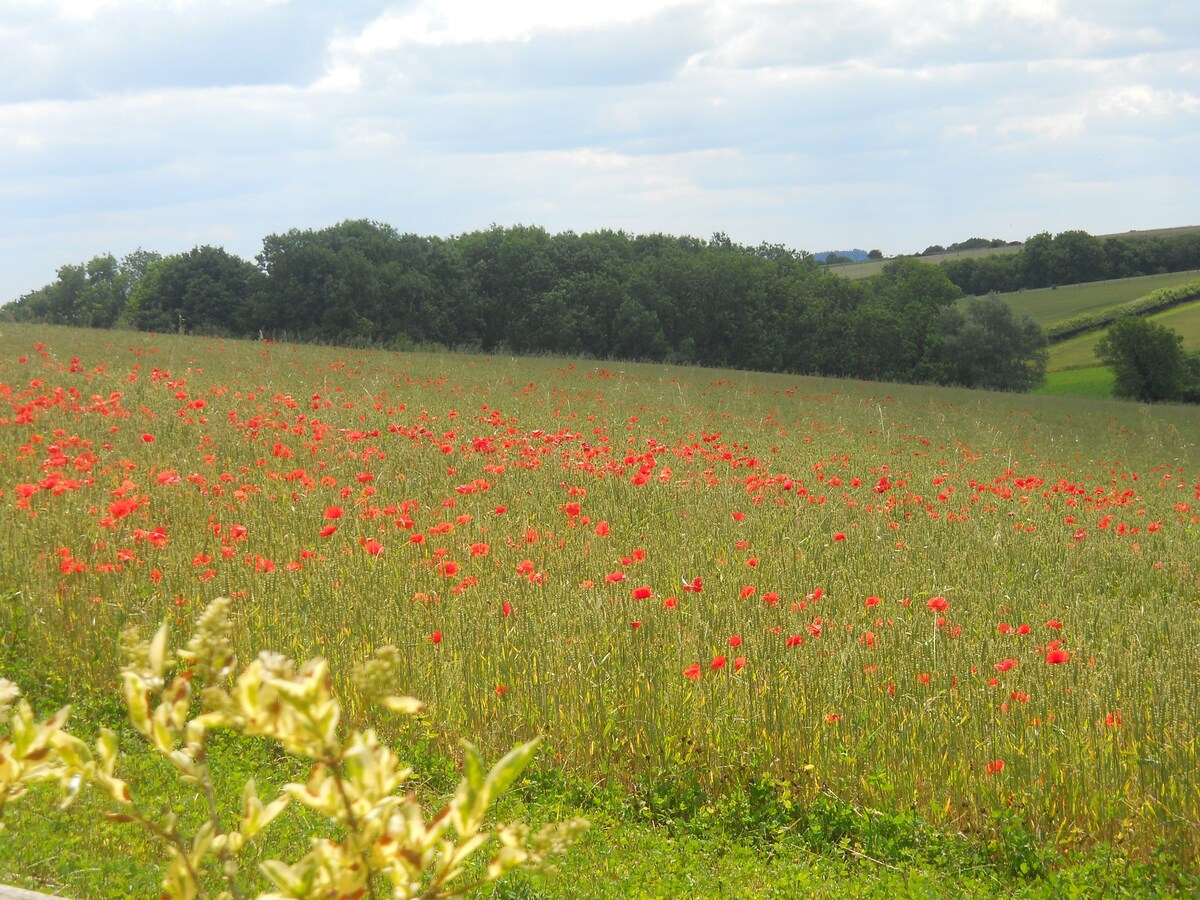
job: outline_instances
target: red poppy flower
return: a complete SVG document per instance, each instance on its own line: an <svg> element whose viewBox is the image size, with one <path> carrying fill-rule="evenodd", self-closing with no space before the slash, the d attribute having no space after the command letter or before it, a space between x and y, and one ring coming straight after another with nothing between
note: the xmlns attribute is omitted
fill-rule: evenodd
<svg viewBox="0 0 1200 900"><path fill-rule="evenodd" d="M746 599L752 596L756 591L756 585L746 585L742 590L740 594L741 599Z"/></svg>
<svg viewBox="0 0 1200 900"><path fill-rule="evenodd" d="M997 662L994 666L995 670L1001 672L1006 672L1010 670L1018 664L1018 659L1007 658Z"/></svg>
<svg viewBox="0 0 1200 900"><path fill-rule="evenodd" d="M360 544L366 552L374 556L378 556L382 554L384 548L382 544L374 538L368 539L360 539Z"/></svg>
<svg viewBox="0 0 1200 900"><path fill-rule="evenodd" d="M785 644L786 647L790 647L803 646L804 642L802 637L799 635L792 635L787 638Z"/></svg>
<svg viewBox="0 0 1200 900"><path fill-rule="evenodd" d="M148 433L143 433L140 438L143 443L151 443L155 441L155 435Z"/></svg>
<svg viewBox="0 0 1200 900"><path fill-rule="evenodd" d="M512 607L510 602L505 601L502 605L502 612L503 616L508 617L512 614Z"/></svg>
<svg viewBox="0 0 1200 900"><path fill-rule="evenodd" d="M1059 630L1063 627L1063 623L1059 620L1052 619L1046 622L1046 626L1049 628Z"/></svg>
<svg viewBox="0 0 1200 900"><path fill-rule="evenodd" d="M685 669L683 674L692 681L698 680L701 676L701 667L699 663L693 663L692 665Z"/></svg>
<svg viewBox="0 0 1200 900"><path fill-rule="evenodd" d="M606 575L605 579L606 583L618 583L624 581L627 577L624 572L615 572Z"/></svg>
<svg viewBox="0 0 1200 900"><path fill-rule="evenodd" d="M988 775L994 775L1000 773L1003 769L1006 763L1001 759L997 759L988 763L987 769Z"/></svg>
<svg viewBox="0 0 1200 900"><path fill-rule="evenodd" d="M703 583L701 577L695 577L690 583L684 582L683 586L683 590L698 593L702 592L703 588Z"/></svg>
<svg viewBox="0 0 1200 900"><path fill-rule="evenodd" d="M718 655L715 656L710 664L710 670L718 670L724 667L727 661L725 656Z"/></svg>
<svg viewBox="0 0 1200 900"><path fill-rule="evenodd" d="M734 664L734 670L739 671L744 668L747 663L746 657L740 657L740 656L735 659Z"/></svg>
<svg viewBox="0 0 1200 900"><path fill-rule="evenodd" d="M442 632L439 630L435 630L430 636L430 641L436 645L442 643Z"/></svg>
<svg viewBox="0 0 1200 900"><path fill-rule="evenodd" d="M743 643L742 637L739 635L734 635L730 637L728 644L731 648L735 648L739 646Z"/></svg>
<svg viewBox="0 0 1200 900"><path fill-rule="evenodd" d="M322 538L327 538L333 535L338 529L337 525L330 525L323 527L319 532L319 536Z"/></svg>
<svg viewBox="0 0 1200 900"><path fill-rule="evenodd" d="M868 596L864 602L864 607L871 608L879 605L880 602L880 598L876 596Z"/></svg>
<svg viewBox="0 0 1200 900"><path fill-rule="evenodd" d="M833 535L833 540L836 542L840 542L846 540L846 534L843 532L838 532Z"/></svg>
<svg viewBox="0 0 1200 900"><path fill-rule="evenodd" d="M944 612L948 607L948 601L943 597L937 596L930 599L927 603L927 609L931 611Z"/></svg>
<svg viewBox="0 0 1200 900"><path fill-rule="evenodd" d="M334 505L326 508L324 513L324 517L329 520L335 520L340 519L343 515L343 509L339 506Z"/></svg>
<svg viewBox="0 0 1200 900"><path fill-rule="evenodd" d="M632 596L634 600L642 600L650 598L653 594L652 589L648 586L641 586L633 589Z"/></svg>
<svg viewBox="0 0 1200 900"><path fill-rule="evenodd" d="M1046 654L1046 662L1049 664L1061 664L1070 661L1070 653L1062 649L1055 649Z"/></svg>

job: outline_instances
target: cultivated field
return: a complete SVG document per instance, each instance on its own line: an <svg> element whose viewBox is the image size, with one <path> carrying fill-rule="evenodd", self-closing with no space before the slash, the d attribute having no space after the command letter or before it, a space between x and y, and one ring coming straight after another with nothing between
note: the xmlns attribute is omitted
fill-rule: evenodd
<svg viewBox="0 0 1200 900"><path fill-rule="evenodd" d="M1047 371L1054 372L1093 367L1100 364L1093 350L1103 334L1103 329L1079 335L1051 346ZM1147 317L1152 321L1173 329L1183 337L1183 348L1189 352L1200 349L1200 303L1192 303Z"/></svg>
<svg viewBox="0 0 1200 900"><path fill-rule="evenodd" d="M0 338L0 517L4 672L38 697L118 692L117 637L126 624L187 626L210 597L233 596L241 658L267 647L300 658L322 653L341 674L385 643L403 650L403 689L429 704L420 740L453 755L458 737L471 737L493 759L522 739L546 736L536 775L618 792L651 823L754 796L787 811L830 800L905 820L913 814L944 833L1002 842L1016 834L1055 854L1110 845L1138 860L1157 852L1192 870L1200 844L1197 731L1200 705L1200 417L1191 409L638 365L392 353L6 325ZM125 845L96 842L93 854L119 861ZM5 872L21 875L20 851L0 851Z"/></svg>
<svg viewBox="0 0 1200 900"><path fill-rule="evenodd" d="M1197 271L1190 271L1070 285L1052 289L1048 288L1000 294L1017 315L1028 315L1044 328L1052 326L1081 314L1101 311L1135 300L1161 288L1174 286L1197 280Z"/></svg>

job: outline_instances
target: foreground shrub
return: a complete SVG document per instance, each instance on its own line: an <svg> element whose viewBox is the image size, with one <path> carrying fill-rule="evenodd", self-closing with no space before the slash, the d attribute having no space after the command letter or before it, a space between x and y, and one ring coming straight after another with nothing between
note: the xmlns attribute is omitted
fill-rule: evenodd
<svg viewBox="0 0 1200 900"><path fill-rule="evenodd" d="M9 735L0 739L0 812L35 782L57 782L67 806L84 788L99 789L112 804L109 819L137 823L167 846L171 860L162 880L163 897L189 899L208 894L215 883L220 898L245 897L239 856L293 800L331 822L340 838L313 837L309 850L293 863L270 859L257 867L274 887L263 898L376 898L384 888L391 898L431 898L457 895L500 878L517 867L542 868L550 855L563 851L588 825L580 819L544 828L534 836L521 822L484 829L489 805L517 778L535 754L538 738L515 748L487 772L475 747L464 743L463 778L449 804L428 820L412 792L401 791L413 773L372 729L344 729L326 662L317 657L301 665L276 653L263 652L235 678L228 599L220 598L208 605L186 647L171 652L165 624L149 642L129 630L124 637L122 677L130 721L156 751L168 760L183 782L196 788L206 808L201 826L185 835L175 814L156 819L144 812L127 784L117 776L118 742L113 731L103 728L93 747L65 731L69 706L40 723L14 683L0 678L0 724L7 723ZM271 738L289 753L314 761L307 784L287 783L280 796L264 804L252 779L243 788L240 816L233 826L222 821L207 761L207 737L218 727ZM396 648L384 647L354 673L356 685L366 699L400 714L418 713L420 702L392 692L400 656ZM475 853L489 844L495 851L487 864L472 861Z"/></svg>

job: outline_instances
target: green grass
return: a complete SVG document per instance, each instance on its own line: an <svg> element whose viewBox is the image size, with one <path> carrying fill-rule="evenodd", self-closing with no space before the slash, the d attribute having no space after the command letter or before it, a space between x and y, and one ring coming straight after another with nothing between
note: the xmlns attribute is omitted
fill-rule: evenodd
<svg viewBox="0 0 1200 900"><path fill-rule="evenodd" d="M1196 874L1200 840L1194 723L1199 720L1200 420L1191 409L663 366L368 351L7 325L0 337L0 584L0 667L48 711L68 697L82 697L79 725L95 728L119 693L117 639L123 626L187 628L209 597L233 596L238 655L245 661L266 647L298 658L325 655L341 691L353 666L385 642L402 650L401 688L430 707L417 732L389 732L437 796L453 787L459 737L475 740L490 761L536 733L545 738L536 768L508 810L541 822L581 810L599 824L560 882L519 882L506 896L721 894L736 884L768 897L830 876L834 894L954 891L1012 895L1050 889L1071 872ZM20 803L5 810L0 876L88 897L155 852L136 838ZM149 784L151 803L176 804L152 766L132 753L125 764ZM264 767L263 751L232 748L230 783ZM279 854L297 856L304 827L280 832Z"/></svg>
<svg viewBox="0 0 1200 900"><path fill-rule="evenodd" d="M1087 283L1051 288L1029 290L998 295L1006 301L1017 315L1028 315L1044 328L1051 326L1080 314L1099 311L1137 299L1158 289L1194 281L1198 275L1195 270L1183 272Z"/></svg>
<svg viewBox="0 0 1200 900"><path fill-rule="evenodd" d="M1173 329L1183 337L1183 347L1185 351L1190 352L1200 350L1200 303L1194 303L1183 306L1152 316L1152 320L1162 325Z"/></svg>
<svg viewBox="0 0 1200 900"><path fill-rule="evenodd" d="M1046 384L1038 391L1042 394L1053 396L1071 396L1097 398L1112 398L1114 378L1110 369L1101 365L1089 368L1054 371L1047 374Z"/></svg>
<svg viewBox="0 0 1200 900"><path fill-rule="evenodd" d="M1028 831L1016 813L998 813L994 837L943 832L908 811L884 813L855 806L828 794L805 806L794 804L783 783L758 782L744 793L715 802L669 774L637 783L630 791L569 776L540 759L496 806L496 821L524 820L534 826L581 816L592 822L587 834L546 874L517 873L481 893L494 898L748 897L843 896L962 897L1154 896L1200 889L1200 883L1167 855L1137 862L1110 846L1058 852ZM87 793L66 811L58 809L56 792L40 787L6 809L4 842L0 842L0 884L95 899L154 896L167 858L163 848L132 824L101 823L105 805ZM209 764L230 801L247 778L254 778L264 799L273 796L285 780L304 780L306 767L262 740L216 734L210 744ZM135 784L134 798L145 811L172 810L193 828L201 805L127 725L121 731L123 774ZM297 853L311 833L329 833L313 815L297 815L295 808L272 826L262 848L245 860L243 890L251 894L269 887L265 879L253 877L255 861ZM416 789L434 805L447 798L457 778L452 759L409 744L417 770ZM112 704L91 701L75 711L73 732L90 737L97 722L114 722Z"/></svg>
<svg viewBox="0 0 1200 900"><path fill-rule="evenodd" d="M1090 369L1100 364L1093 350L1103 334L1102 330L1080 335L1050 346L1048 373L1061 372L1076 369ZM1173 329L1184 337L1183 348L1189 352L1200 349L1200 303L1191 303L1148 317L1153 321Z"/></svg>

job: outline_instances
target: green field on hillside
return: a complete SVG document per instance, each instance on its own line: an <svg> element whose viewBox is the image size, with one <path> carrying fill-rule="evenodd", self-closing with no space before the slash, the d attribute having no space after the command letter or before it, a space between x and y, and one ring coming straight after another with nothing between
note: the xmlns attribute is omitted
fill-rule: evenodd
<svg viewBox="0 0 1200 900"><path fill-rule="evenodd" d="M288 781L292 800L237 869L238 897L269 889L258 863L343 847L343 831L310 814L317 799L372 830L370 842L337 852L363 866L387 859L410 819L380 813L399 788L354 756L276 742L259 717L249 739L221 728L205 752L181 719L238 701L274 715L309 697L308 717L290 725L336 735L370 726L416 773L409 786L431 816L476 769L459 740L471 739L489 762L538 737L538 754L493 813L534 825L586 816L593 828L564 858L562 879L517 875L492 897L1197 896L1200 891L1200 616L1200 419L1193 408L592 360L387 351L5 324L0 344L0 675L22 686L40 719L76 700L68 729L92 743L103 724L120 731L114 776L130 781L133 800L86 786L74 808L57 810L57 784L4 794L0 882L87 898L156 896L169 845L130 821L131 812L222 844ZM0 780L24 751L44 764L8 685L0 685ZM232 622L175 655L212 599L228 597ZM160 756L120 717L122 696L153 711ZM370 703L354 670L371 673L375 696L420 698L420 715L398 716ZM365 891L346 866L347 889L301 896L393 897L384 873ZM171 773L210 763L216 786L207 794ZM209 856L198 876L213 897L227 868ZM366 770L384 797L347 793ZM231 677L245 667L271 677L235 690ZM197 651L216 644L223 667Z"/></svg>
<svg viewBox="0 0 1200 900"><path fill-rule="evenodd" d="M1046 383L1038 392L1043 395L1094 398L1112 398L1115 377L1109 368L1101 366L1087 368L1063 370L1048 372Z"/></svg>
<svg viewBox="0 0 1200 900"><path fill-rule="evenodd" d="M1048 288L1015 292L998 295L1019 315L1030 315L1043 329L1081 314L1102 310L1138 299L1158 289L1192 281L1197 278L1197 271L1191 271L1071 285L1054 289Z"/></svg>
<svg viewBox="0 0 1200 900"><path fill-rule="evenodd" d="M1183 348L1189 352L1200 350L1200 303L1194 303L1183 306L1152 316L1153 321L1174 330L1183 336Z"/></svg>
<svg viewBox="0 0 1200 900"><path fill-rule="evenodd" d="M1047 371L1052 372L1074 369L1090 368L1099 364L1093 350L1104 332L1099 330L1083 334L1051 346ZM1184 337L1183 346L1189 352L1200 349L1200 303L1192 303L1148 317L1153 321L1173 329Z"/></svg>

